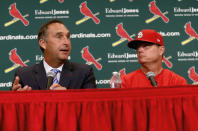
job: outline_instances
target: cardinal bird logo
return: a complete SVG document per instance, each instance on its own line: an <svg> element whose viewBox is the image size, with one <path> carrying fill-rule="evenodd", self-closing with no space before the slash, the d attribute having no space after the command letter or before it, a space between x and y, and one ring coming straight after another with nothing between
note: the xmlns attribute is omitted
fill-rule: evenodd
<svg viewBox="0 0 198 131"><path fill-rule="evenodd" d="M58 0L59 3L63 3L65 1L63 0Z"/></svg>
<svg viewBox="0 0 198 131"><path fill-rule="evenodd" d="M16 7L16 3L12 4L11 4L9 8L8 7L10 15L14 17L14 19L20 19L22 23L26 26L30 25L29 24L29 21L23 17L19 11Z"/></svg>
<svg viewBox="0 0 198 131"><path fill-rule="evenodd" d="M93 14L89 8L87 6L87 2L86 1L80 4L80 12L84 15L86 16L84 17L89 17L97 24L101 23L100 22L100 20L94 15Z"/></svg>
<svg viewBox="0 0 198 131"><path fill-rule="evenodd" d="M198 83L198 75L195 71L195 67L193 66L189 68L188 72L188 76L193 82L194 83Z"/></svg>
<svg viewBox="0 0 198 131"><path fill-rule="evenodd" d="M156 5L155 1L151 1L148 6L149 6L149 9L152 14L154 14L155 17L156 15L161 17L164 22L167 23L168 23L169 20L161 11Z"/></svg>
<svg viewBox="0 0 198 131"><path fill-rule="evenodd" d="M125 68L121 69L119 72L121 80L126 74L125 71Z"/></svg>
<svg viewBox="0 0 198 131"><path fill-rule="evenodd" d="M187 34L191 37L196 37L194 38L198 39L198 35L194 29L192 28L191 23L190 21L186 23L184 27L185 29L186 34Z"/></svg>
<svg viewBox="0 0 198 131"><path fill-rule="evenodd" d="M88 46L87 46L83 48L81 52L82 54L82 58L88 63L93 63L98 70L101 70L102 68L102 66L99 62L98 63L90 52L89 53Z"/></svg>
<svg viewBox="0 0 198 131"><path fill-rule="evenodd" d="M128 41L132 41L134 39L130 38L130 37L126 31L123 27L123 24L121 23L119 24L115 27L116 29L116 31L117 35L121 37L121 39L125 39L123 38L128 39Z"/></svg>
<svg viewBox="0 0 198 131"><path fill-rule="evenodd" d="M16 51L18 50L15 48L13 49L9 52L9 59L15 64L17 64L21 66L22 67L27 66L27 65L23 63L23 62L19 56Z"/></svg>
<svg viewBox="0 0 198 131"><path fill-rule="evenodd" d="M163 57L163 61L166 65L168 68L172 68L173 65L167 58Z"/></svg>

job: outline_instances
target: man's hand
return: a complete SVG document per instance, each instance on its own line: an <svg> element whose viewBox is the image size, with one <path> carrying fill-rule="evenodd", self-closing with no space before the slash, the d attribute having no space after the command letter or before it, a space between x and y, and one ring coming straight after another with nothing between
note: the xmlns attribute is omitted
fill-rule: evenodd
<svg viewBox="0 0 198 131"><path fill-rule="evenodd" d="M63 87L57 83L55 84L53 84L50 88L50 90L67 90L67 88L65 87Z"/></svg>
<svg viewBox="0 0 198 131"><path fill-rule="evenodd" d="M27 85L22 88L21 84L19 82L20 78L17 76L16 76L11 90L14 91L25 91L32 90L32 88L31 87Z"/></svg>

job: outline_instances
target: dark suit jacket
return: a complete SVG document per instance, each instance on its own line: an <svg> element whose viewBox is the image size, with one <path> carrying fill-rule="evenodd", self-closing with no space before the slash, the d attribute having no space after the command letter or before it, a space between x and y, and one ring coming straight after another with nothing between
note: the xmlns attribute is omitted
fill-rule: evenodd
<svg viewBox="0 0 198 131"><path fill-rule="evenodd" d="M92 67L85 64L80 64L67 61L66 61L63 66L60 78L59 84L62 86L67 88L68 89L79 89L92 88L96 88L95 79ZM20 68L15 72L15 76L19 76L20 78L20 83L22 86L23 87L26 85L31 86L33 90L45 90L47 85L47 78L43 63L43 61L42 61L38 64L37 64L30 66Z"/></svg>

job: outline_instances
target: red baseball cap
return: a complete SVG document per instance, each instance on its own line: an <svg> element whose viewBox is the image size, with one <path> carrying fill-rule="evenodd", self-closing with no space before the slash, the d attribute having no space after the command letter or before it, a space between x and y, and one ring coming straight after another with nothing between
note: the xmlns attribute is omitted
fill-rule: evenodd
<svg viewBox="0 0 198 131"><path fill-rule="evenodd" d="M128 45L129 48L137 49L138 44L143 43L158 44L156 45L164 46L163 38L161 34L160 34L154 30L150 29L144 29L140 31L137 36L136 39L129 42Z"/></svg>

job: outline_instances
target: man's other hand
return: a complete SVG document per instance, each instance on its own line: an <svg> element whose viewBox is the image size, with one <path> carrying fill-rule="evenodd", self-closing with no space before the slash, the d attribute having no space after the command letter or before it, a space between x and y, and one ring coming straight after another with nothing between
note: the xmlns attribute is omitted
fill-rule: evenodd
<svg viewBox="0 0 198 131"><path fill-rule="evenodd" d="M11 90L14 91L25 91L32 90L32 88L31 87L27 85L22 88L21 84L19 83L20 79L18 76L16 76L13 84Z"/></svg>
<svg viewBox="0 0 198 131"><path fill-rule="evenodd" d="M67 90L67 88L66 87L62 87L62 86L56 83L57 84L53 84L50 88L50 90Z"/></svg>

